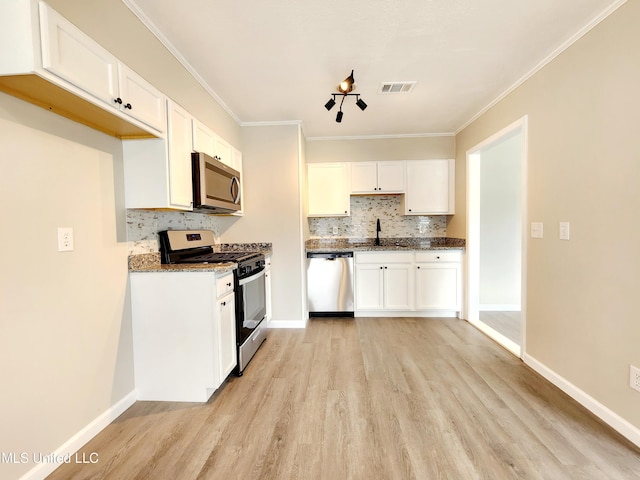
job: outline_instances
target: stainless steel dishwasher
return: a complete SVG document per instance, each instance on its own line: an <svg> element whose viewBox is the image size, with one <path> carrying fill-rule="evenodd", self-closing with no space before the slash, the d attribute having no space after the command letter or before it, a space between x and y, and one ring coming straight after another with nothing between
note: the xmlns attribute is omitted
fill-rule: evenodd
<svg viewBox="0 0 640 480"><path fill-rule="evenodd" d="M308 251L307 260L308 308L310 317L331 316L345 317L354 315L354 279L353 252L317 253Z"/></svg>

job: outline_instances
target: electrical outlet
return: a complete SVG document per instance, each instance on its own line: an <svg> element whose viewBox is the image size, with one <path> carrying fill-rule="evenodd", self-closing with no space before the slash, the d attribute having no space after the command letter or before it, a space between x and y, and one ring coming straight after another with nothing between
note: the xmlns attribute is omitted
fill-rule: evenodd
<svg viewBox="0 0 640 480"><path fill-rule="evenodd" d="M635 367L632 365L630 365L630 387L635 390L640 391L640 368Z"/></svg>
<svg viewBox="0 0 640 480"><path fill-rule="evenodd" d="M419 224L419 233L425 233L426 229L426 225L422 224Z"/></svg>
<svg viewBox="0 0 640 480"><path fill-rule="evenodd" d="M62 252L65 251L74 251L73 228L69 227L59 227L57 232L58 234L58 251Z"/></svg>
<svg viewBox="0 0 640 480"><path fill-rule="evenodd" d="M337 226L333 226L332 231L334 235L337 235L339 232L339 230Z"/></svg>

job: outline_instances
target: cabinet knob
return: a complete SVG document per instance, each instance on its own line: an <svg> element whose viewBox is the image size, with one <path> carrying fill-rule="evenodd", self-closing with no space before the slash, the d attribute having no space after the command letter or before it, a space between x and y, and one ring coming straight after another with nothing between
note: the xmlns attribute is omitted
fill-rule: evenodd
<svg viewBox="0 0 640 480"><path fill-rule="evenodd" d="M230 282L226 284L229 288L232 284Z"/></svg>
<svg viewBox="0 0 640 480"><path fill-rule="evenodd" d="M413 211L411 210L413 209L408 209L409 212Z"/></svg>
<svg viewBox="0 0 640 480"><path fill-rule="evenodd" d="M440 259L440 256L437 256L436 259Z"/></svg>
<svg viewBox="0 0 640 480"><path fill-rule="evenodd" d="M226 306L226 301L225 301L221 303L222 306Z"/></svg>
<svg viewBox="0 0 640 480"><path fill-rule="evenodd" d="M113 100L115 102L113 103L122 104L122 99L119 97Z"/></svg>
<svg viewBox="0 0 640 480"><path fill-rule="evenodd" d="M130 103L129 103L125 104L124 107L126 109L130 109L131 111L132 107Z"/></svg>
<svg viewBox="0 0 640 480"><path fill-rule="evenodd" d="M384 269L387 269L387 266L384 266Z"/></svg>
<svg viewBox="0 0 640 480"><path fill-rule="evenodd" d="M417 265L417 269L420 269L422 267L418 266Z"/></svg>

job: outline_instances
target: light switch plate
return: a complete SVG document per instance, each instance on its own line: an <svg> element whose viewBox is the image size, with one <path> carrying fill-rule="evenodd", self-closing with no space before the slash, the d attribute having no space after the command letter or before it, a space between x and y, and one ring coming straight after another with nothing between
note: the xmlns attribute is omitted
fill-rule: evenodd
<svg viewBox="0 0 640 480"><path fill-rule="evenodd" d="M531 237L534 238L543 238L543 223L541 222L532 222L531 225Z"/></svg>
<svg viewBox="0 0 640 480"><path fill-rule="evenodd" d="M570 238L570 226L569 222L559 222L559 239L562 240L569 240Z"/></svg>

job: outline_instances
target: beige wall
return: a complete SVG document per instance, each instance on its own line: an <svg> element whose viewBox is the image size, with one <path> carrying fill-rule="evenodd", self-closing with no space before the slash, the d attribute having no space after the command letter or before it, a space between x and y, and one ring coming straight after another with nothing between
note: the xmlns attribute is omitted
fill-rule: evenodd
<svg viewBox="0 0 640 480"><path fill-rule="evenodd" d="M439 135L435 136L396 138L381 138L340 140L336 139L330 140L309 140L306 144L307 151L306 158L308 163L371 161L442 159L455 158L455 137L451 135Z"/></svg>
<svg viewBox="0 0 640 480"><path fill-rule="evenodd" d="M122 150L120 141L4 94L0 94L0 215L2 221L0 241L0 362L3 366L0 400L0 452L51 453L134 389L130 310L127 289L127 245L121 234L124 230L124 212L116 206L123 203L120 177L122 170ZM57 227L74 228L75 251L62 253L57 251ZM32 462L14 465L3 462L0 466L0 478L17 478L36 465Z"/></svg>
<svg viewBox="0 0 640 480"><path fill-rule="evenodd" d="M640 2L626 2L622 7L457 136L457 191L456 214L450 223L448 233L462 236L465 232L465 155L468 150L522 116L528 115L529 134L528 195L528 221L544 222L545 239L528 239L528 248L526 353L638 428L640 424L639 393L629 388L629 364L640 366L640 335L638 283L640 270L638 209L640 205L640 136L638 132L640 105L640 56L637 49L640 44ZM571 221L571 241L558 241L558 221Z"/></svg>
<svg viewBox="0 0 640 480"><path fill-rule="evenodd" d="M243 127L243 172L245 216L238 218L221 218L221 241L226 242L271 242L273 246L272 267L272 296L274 325L280 322L304 322L306 306L304 300L306 289L303 278L305 267L303 238L304 234L301 177L303 165L300 148L301 138L299 126L295 125Z"/></svg>

